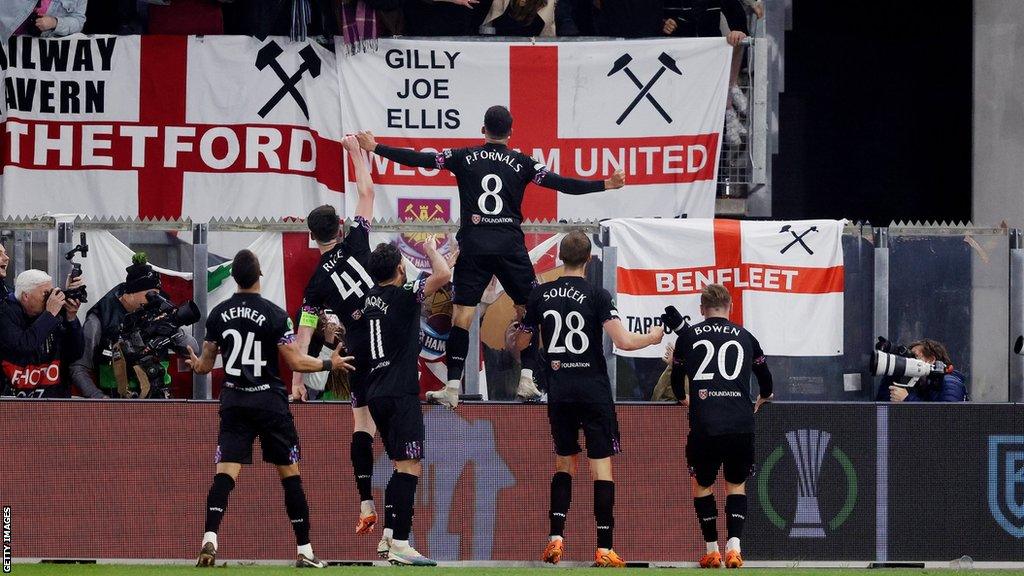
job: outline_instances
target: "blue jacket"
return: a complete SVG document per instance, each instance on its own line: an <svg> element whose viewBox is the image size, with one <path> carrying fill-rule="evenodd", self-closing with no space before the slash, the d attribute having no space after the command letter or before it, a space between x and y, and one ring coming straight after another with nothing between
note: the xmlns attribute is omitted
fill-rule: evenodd
<svg viewBox="0 0 1024 576"><path fill-rule="evenodd" d="M951 373L943 375L941 385L937 383L926 387L916 386L911 388L904 402L963 402L968 400L965 374L954 369ZM889 387L892 382L892 378L883 378L878 390L876 401L889 401Z"/></svg>

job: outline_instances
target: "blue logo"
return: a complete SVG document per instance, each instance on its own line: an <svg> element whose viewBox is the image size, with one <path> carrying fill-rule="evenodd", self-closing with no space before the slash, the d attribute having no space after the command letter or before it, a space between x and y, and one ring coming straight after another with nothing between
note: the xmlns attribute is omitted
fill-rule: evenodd
<svg viewBox="0 0 1024 576"><path fill-rule="evenodd" d="M988 446L988 497L989 509L997 523L1008 533L1016 538L1024 538L1024 435L995 435L989 437Z"/></svg>

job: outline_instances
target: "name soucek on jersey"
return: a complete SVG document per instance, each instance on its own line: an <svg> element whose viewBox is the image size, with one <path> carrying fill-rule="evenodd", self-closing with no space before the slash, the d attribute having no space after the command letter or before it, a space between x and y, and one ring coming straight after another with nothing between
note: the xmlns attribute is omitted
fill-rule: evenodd
<svg viewBox="0 0 1024 576"><path fill-rule="evenodd" d="M513 246L524 246L524 236L520 227L523 220L521 208L526 188L531 182L569 194L584 194L604 190L604 182L600 180L589 181L563 177L549 171L546 165L527 155L501 144L489 142L479 146L447 150L435 154L415 152L383 145L377 145L376 153L406 165L448 170L455 176L459 190L460 204L460 227L457 236L461 253L467 255L504 254Z"/></svg>
<svg viewBox="0 0 1024 576"><path fill-rule="evenodd" d="M257 294L237 293L212 309L207 320L205 340L217 344L223 359L225 378L220 399L223 408L238 406L281 412L287 412L287 391L279 376L278 345L291 343L295 338L290 317L282 308Z"/></svg>
<svg viewBox="0 0 1024 576"><path fill-rule="evenodd" d="M611 295L604 289L593 286L582 277L566 276L540 285L531 292L523 322L525 328L541 335L540 350L545 363L543 367L548 384L548 400L553 402L614 403L603 350L603 324L619 316Z"/></svg>
<svg viewBox="0 0 1024 576"><path fill-rule="evenodd" d="M425 274L418 279L399 286L390 285L373 287L366 299L363 312L368 338L369 372L365 375L369 398L404 396L419 396L418 360L421 346L419 332L421 305L424 299Z"/></svg>
<svg viewBox="0 0 1024 576"><path fill-rule="evenodd" d="M313 327L317 326L317 315L324 310L330 310L338 316L346 330L346 341L350 343L349 350L353 351L355 341L361 340L363 336L360 327L363 306L366 296L374 284L365 268L370 254L369 237L370 225L364 218L357 216L354 224L343 239L331 250L321 255L318 265L304 291L300 321L300 325Z"/></svg>
<svg viewBox="0 0 1024 576"><path fill-rule="evenodd" d="M689 408L690 430L710 436L750 433L754 432L753 407L750 395L750 379L752 372L757 377L761 397L771 396L772 384L764 353L757 339L745 329L722 318L712 317L702 322L685 328L675 344L671 381L678 398L682 398L684 377L689 379Z"/></svg>

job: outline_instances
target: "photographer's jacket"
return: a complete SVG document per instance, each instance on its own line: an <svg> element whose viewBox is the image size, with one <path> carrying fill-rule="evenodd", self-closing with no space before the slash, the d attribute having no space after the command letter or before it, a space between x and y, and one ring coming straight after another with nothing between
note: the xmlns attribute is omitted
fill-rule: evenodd
<svg viewBox="0 0 1024 576"><path fill-rule="evenodd" d="M68 321L61 315L55 316L46 311L35 317L29 317L12 293L0 309L0 354L3 376L3 394L24 397L70 397L70 388L65 374L67 366L81 355L83 347L82 326L78 320Z"/></svg>

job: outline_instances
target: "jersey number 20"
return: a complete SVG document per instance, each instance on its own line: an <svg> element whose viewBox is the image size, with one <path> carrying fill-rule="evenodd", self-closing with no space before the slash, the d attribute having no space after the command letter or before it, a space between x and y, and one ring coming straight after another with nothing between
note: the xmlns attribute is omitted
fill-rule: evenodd
<svg viewBox="0 0 1024 576"><path fill-rule="evenodd" d="M718 372L721 376L727 380L735 380L740 373L744 357L744 352L742 347L738 341L734 340L729 340L719 349L717 354ZM695 350L698 346L705 348L705 356L700 365L694 377L695 381L713 380L714 374L705 371L711 363L715 355L715 351L714 344L708 340L700 340L694 344ZM729 348L735 347L737 351L736 361L732 371L728 370L726 364L726 355Z"/></svg>

